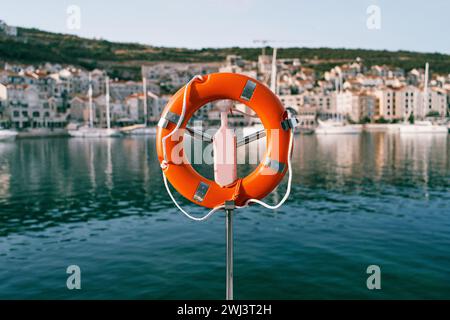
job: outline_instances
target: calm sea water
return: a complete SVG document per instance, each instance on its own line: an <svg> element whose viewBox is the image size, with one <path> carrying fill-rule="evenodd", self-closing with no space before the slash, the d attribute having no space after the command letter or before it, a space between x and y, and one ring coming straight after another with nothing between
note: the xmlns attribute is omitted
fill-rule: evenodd
<svg viewBox="0 0 450 320"><path fill-rule="evenodd" d="M189 221L174 208L163 187L160 170L156 159L154 138L104 140L48 139L0 143L0 298L114 299L118 298L161 299L223 299L225 291L225 221L222 212L203 223ZM239 299L421 298L450 298L450 139L446 136L401 136L386 134L364 134L360 136L297 136L294 160L294 184L289 203L275 213L255 206L241 211L235 217L235 297ZM381 291L371 291L366 288L366 267L373 264L380 265L382 274ZM82 290L69 291L66 287L66 267L73 264L80 266L82 274ZM266 201L276 201L284 192L284 185ZM183 202L190 211L202 214L203 210Z"/></svg>

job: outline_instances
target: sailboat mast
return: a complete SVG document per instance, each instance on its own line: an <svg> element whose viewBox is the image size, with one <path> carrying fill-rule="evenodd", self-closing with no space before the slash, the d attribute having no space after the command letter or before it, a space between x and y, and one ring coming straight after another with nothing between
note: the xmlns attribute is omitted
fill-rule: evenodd
<svg viewBox="0 0 450 320"><path fill-rule="evenodd" d="M144 107L144 125L147 126L147 112L148 114L147 105L147 85L146 78L144 75L142 79L143 81L143 85L144 101L143 99Z"/></svg>
<svg viewBox="0 0 450 320"><path fill-rule="evenodd" d="M89 127L92 128L93 126L93 113L92 96L92 77L90 72L89 75L89 86L88 91L89 109Z"/></svg>
<svg viewBox="0 0 450 320"><path fill-rule="evenodd" d="M277 78L277 67L276 63L277 55L277 48L274 47L273 50L272 64L271 77L271 88L272 92L276 94L277 86L276 80Z"/></svg>
<svg viewBox="0 0 450 320"><path fill-rule="evenodd" d="M110 100L109 83L109 78L110 77L106 76L106 115L107 129L109 129L111 128L110 121Z"/></svg>
<svg viewBox="0 0 450 320"><path fill-rule="evenodd" d="M428 61L425 65L424 85L424 89L423 96L424 96L423 101L423 115L421 116L425 117L427 113L428 99L428 90L429 72L429 64Z"/></svg>

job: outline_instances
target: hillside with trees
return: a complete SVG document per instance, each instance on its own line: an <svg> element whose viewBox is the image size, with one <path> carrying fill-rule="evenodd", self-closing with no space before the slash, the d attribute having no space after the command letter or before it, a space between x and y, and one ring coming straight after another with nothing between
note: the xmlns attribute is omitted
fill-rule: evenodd
<svg viewBox="0 0 450 320"><path fill-rule="evenodd" d="M255 60L261 52L261 48L241 48L237 47L225 48L212 48L196 49L161 47L132 43L121 43L98 39L87 39L72 35L47 32L36 29L18 28L18 35L14 37L0 34L0 61L5 62L25 64L38 64L47 62L73 65L89 69L99 68L106 69L111 76L123 79L136 79L140 77L140 65L159 62L182 62L187 63L222 62L228 54L241 55L244 59ZM310 66L320 73L336 65L351 61L357 57L362 58L366 66L383 64L402 68L407 71L413 68L422 68L425 62L429 62L433 72L445 74L450 73L450 55L435 53L421 53L405 51L396 51L332 48L282 48L278 50L278 58L300 58L304 66ZM271 54L270 47L266 53Z"/></svg>

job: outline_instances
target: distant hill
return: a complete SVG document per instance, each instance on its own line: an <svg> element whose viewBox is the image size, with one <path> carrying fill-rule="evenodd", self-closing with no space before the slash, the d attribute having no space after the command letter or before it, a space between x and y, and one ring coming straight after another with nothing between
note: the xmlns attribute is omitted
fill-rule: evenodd
<svg viewBox="0 0 450 320"><path fill-rule="evenodd" d="M169 62L222 62L228 54L239 54L245 59L256 60L261 51L259 48L207 48L198 50L181 48L158 47L133 43L120 43L94 39L87 39L72 35L46 32L36 29L18 28L18 37L11 37L0 33L0 61L28 64L34 64L48 62L74 65L89 69L98 68L106 69L111 76L123 79L138 79L140 75L140 65L145 64L164 61ZM383 50L343 49L321 48L283 48L278 51L278 58L300 58L305 65L313 66L319 73L329 69L337 64L341 64L359 57L363 59L366 65L383 64L400 67L406 70L423 67L425 62L429 62L433 72L445 74L450 74L450 55L435 53L422 53L403 51L394 52Z"/></svg>

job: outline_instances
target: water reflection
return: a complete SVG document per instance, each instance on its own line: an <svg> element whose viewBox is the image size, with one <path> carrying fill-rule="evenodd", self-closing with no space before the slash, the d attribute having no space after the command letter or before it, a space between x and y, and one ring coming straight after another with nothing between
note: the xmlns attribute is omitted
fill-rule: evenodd
<svg viewBox="0 0 450 320"><path fill-rule="evenodd" d="M20 140L12 144L0 144L0 235L30 230L38 230L67 222L110 219L130 215L151 215L172 207L161 182L161 173L156 157L154 138L125 138L90 140L66 139ZM295 151L293 156L294 182L291 204L302 201L305 197L321 199L322 192L331 190L338 193L365 193L375 197L389 190L401 190L408 196L426 196L431 190L449 190L449 141L447 136L435 135L402 136L390 134L373 133L354 136L296 136ZM285 191L282 185L271 197L270 201L276 202ZM240 166L238 173L242 176L251 171L255 166ZM260 141L260 148L250 148L261 157L264 152L264 141ZM249 149L241 149L238 157L249 157ZM212 168L196 168L207 172L212 179ZM303 192L308 187L308 193Z"/></svg>
<svg viewBox="0 0 450 320"><path fill-rule="evenodd" d="M351 135L343 137L340 135L316 135L317 143L317 151L320 156L320 161L322 161L324 166L331 166L332 173L339 177L346 175L352 174L352 169L355 163L361 162L361 152L360 150L362 143L360 135Z"/></svg>
<svg viewBox="0 0 450 320"><path fill-rule="evenodd" d="M393 134L377 133L350 136L305 136L297 139L296 146L297 151L294 156L296 182L302 184L313 184L330 189L344 187L350 190L357 188L356 184L379 183L403 187L407 186L424 188L431 187L448 186L449 170L449 141L446 135L416 135L402 136Z"/></svg>
<svg viewBox="0 0 450 320"><path fill-rule="evenodd" d="M160 170L155 158L154 140L144 139L107 139L89 140L67 139L50 139L46 140L20 140L10 147L0 145L0 203L2 204L0 214L0 234L3 235L28 229L37 230L65 222L86 221L90 219L107 219L134 214L150 214L165 203L161 200Z"/></svg>
<svg viewBox="0 0 450 320"><path fill-rule="evenodd" d="M378 298L449 298L450 288L447 279L450 266L448 250L450 222L448 218L449 190L449 141L447 137L429 136L411 137L375 133L358 136L326 137L297 136L294 157L294 183L290 199L282 208L274 212L254 206L236 214L236 282L239 286L237 293L242 299L321 298ZM160 169L156 159L154 138L126 138L106 140L50 139L46 140L20 140L8 145L0 144L0 177L5 183L0 188L0 298L73 298L73 293L65 289L65 269L68 264L78 263L87 273L86 289L76 294L80 298L127 298L150 299L222 298L224 287L224 215L220 214L203 223L192 223L174 209L162 186ZM374 293L365 288L365 267L372 263L381 264L388 283L381 292ZM278 202L285 190L284 182L266 202ZM188 211L197 214L202 210L182 200ZM251 170L251 166L239 166L240 173Z"/></svg>
<svg viewBox="0 0 450 320"><path fill-rule="evenodd" d="M6 158L6 154L15 146L11 143L1 143L0 141L0 204L2 203L1 200L10 196L10 189L11 175L9 165L9 163Z"/></svg>

